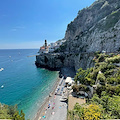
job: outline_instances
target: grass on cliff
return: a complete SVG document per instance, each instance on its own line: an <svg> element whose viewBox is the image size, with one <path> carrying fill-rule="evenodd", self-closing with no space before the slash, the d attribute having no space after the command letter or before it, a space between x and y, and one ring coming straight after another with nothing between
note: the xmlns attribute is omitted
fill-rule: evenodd
<svg viewBox="0 0 120 120"><path fill-rule="evenodd" d="M102 30L107 30L115 26L115 24L119 21L120 15L120 10L115 10L117 11L114 11L106 17L106 18L102 23L98 24L97 25L98 28Z"/></svg>
<svg viewBox="0 0 120 120"><path fill-rule="evenodd" d="M107 17L106 22L105 29L110 29L108 28L114 27L114 26L118 21L120 17L120 10L118 10L113 12Z"/></svg>

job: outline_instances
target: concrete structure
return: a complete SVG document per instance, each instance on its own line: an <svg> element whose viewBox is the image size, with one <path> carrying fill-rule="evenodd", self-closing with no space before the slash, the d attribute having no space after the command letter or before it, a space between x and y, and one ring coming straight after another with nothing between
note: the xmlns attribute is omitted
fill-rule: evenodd
<svg viewBox="0 0 120 120"><path fill-rule="evenodd" d="M53 52L55 49L54 50L55 43L50 43L49 52Z"/></svg>
<svg viewBox="0 0 120 120"><path fill-rule="evenodd" d="M60 40L54 43L50 43L49 52L53 52L61 46L66 40L62 39L64 40Z"/></svg>
<svg viewBox="0 0 120 120"><path fill-rule="evenodd" d="M40 48L39 52L40 54L43 53L48 53L49 50L49 46L47 46L47 40L45 40L45 44L41 47Z"/></svg>
<svg viewBox="0 0 120 120"><path fill-rule="evenodd" d="M39 51L40 55L42 53L48 53L48 51L49 47L47 46L48 47L43 46L39 48L41 49Z"/></svg>
<svg viewBox="0 0 120 120"><path fill-rule="evenodd" d="M71 77L67 77L65 81L65 83L70 85L71 84L74 82Z"/></svg>
<svg viewBox="0 0 120 120"><path fill-rule="evenodd" d="M65 81L65 87L66 85L67 89L71 90L69 89L72 89L72 86L74 82L71 77L67 77Z"/></svg>

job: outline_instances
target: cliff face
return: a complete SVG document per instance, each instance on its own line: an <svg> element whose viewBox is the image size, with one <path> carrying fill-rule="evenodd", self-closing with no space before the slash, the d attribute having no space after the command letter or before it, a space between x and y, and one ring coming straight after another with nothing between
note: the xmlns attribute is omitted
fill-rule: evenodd
<svg viewBox="0 0 120 120"><path fill-rule="evenodd" d="M77 68L78 69L81 67L85 69L89 67L92 67L94 64L92 60L94 56L94 54L93 53L89 53L73 54L75 53L71 54L67 53L68 54L64 53L50 53L48 54L43 54L36 56L36 64L38 67L42 67L54 70L55 69L59 69L63 67L69 67L74 68L77 72Z"/></svg>
<svg viewBox="0 0 120 120"><path fill-rule="evenodd" d="M99 0L95 2L90 7L82 10L78 12L78 16L75 18L73 22L72 22L68 25L66 33L65 38L67 41L67 46L66 50L68 51L72 51L89 52L100 51L104 50L108 52L113 52L119 49L120 43L120 34L119 36L120 28L120 1L118 0Z"/></svg>
<svg viewBox="0 0 120 120"><path fill-rule="evenodd" d="M68 25L65 36L66 41L59 50L59 52L64 52L64 53L57 55L59 54L49 54L37 56L36 61L37 64L41 65L45 65L51 68L58 68L64 66L68 66L75 67L75 71L76 70L81 67L85 69L88 67L94 66L92 60L94 55L93 53L97 51L101 51L104 50L107 52L115 52L119 50L120 50L120 1L118 0L99 0L94 2L91 6L80 11L78 13L77 17L69 24ZM45 61L44 57L45 56L49 60Z"/></svg>

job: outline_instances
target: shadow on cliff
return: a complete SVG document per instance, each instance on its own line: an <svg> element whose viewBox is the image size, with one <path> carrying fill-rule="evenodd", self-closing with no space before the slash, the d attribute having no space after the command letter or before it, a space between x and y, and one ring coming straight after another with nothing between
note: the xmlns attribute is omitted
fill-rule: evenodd
<svg viewBox="0 0 120 120"><path fill-rule="evenodd" d="M61 77L62 76L66 77L64 78L68 77L72 77L73 78L74 77L76 73L74 67L62 67L60 70Z"/></svg>
<svg viewBox="0 0 120 120"><path fill-rule="evenodd" d="M51 68L47 66L42 65L35 63L36 65L36 67L40 68L44 68L49 70L52 71L59 71L59 77L61 78L63 75L66 79L66 77L70 77L74 78L74 77L76 73L75 69L73 68L75 67L69 67L55 68Z"/></svg>

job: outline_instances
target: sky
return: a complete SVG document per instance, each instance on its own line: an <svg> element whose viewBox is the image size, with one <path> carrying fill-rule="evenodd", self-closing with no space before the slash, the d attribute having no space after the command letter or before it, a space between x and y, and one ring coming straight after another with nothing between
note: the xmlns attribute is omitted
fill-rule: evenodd
<svg viewBox="0 0 120 120"><path fill-rule="evenodd" d="M67 27L67 26L70 22L74 20L74 19L77 15L78 11L86 7L91 5L95 0L0 0L0 49L21 49L38 48L44 44L44 40L46 39L49 43L54 42L60 39L64 38Z"/></svg>

